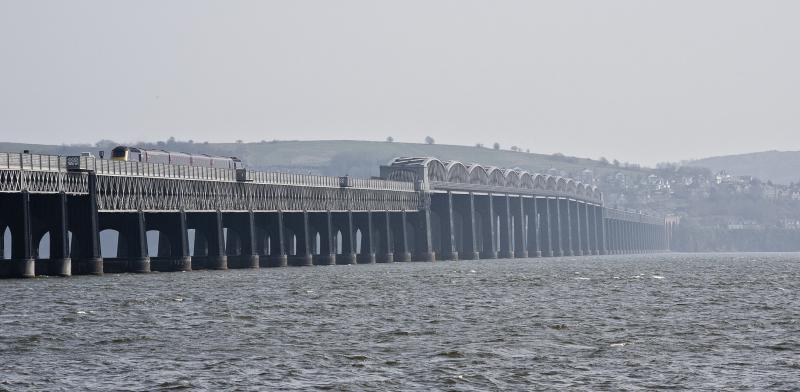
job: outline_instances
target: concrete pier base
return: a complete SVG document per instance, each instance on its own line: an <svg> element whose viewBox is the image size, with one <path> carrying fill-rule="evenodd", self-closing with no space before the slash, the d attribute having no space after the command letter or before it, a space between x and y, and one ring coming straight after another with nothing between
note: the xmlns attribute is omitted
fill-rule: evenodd
<svg viewBox="0 0 800 392"><path fill-rule="evenodd" d="M467 252L462 255L458 255L464 260L479 260L480 258L480 252Z"/></svg>
<svg viewBox="0 0 800 392"><path fill-rule="evenodd" d="M543 257L543 255L542 251L536 251L530 256L534 258L539 258Z"/></svg>
<svg viewBox="0 0 800 392"><path fill-rule="evenodd" d="M498 252L486 251L480 254L481 257L479 258L484 259L497 259L498 257Z"/></svg>
<svg viewBox="0 0 800 392"><path fill-rule="evenodd" d="M209 256L205 258L205 268L213 270L228 270L227 256Z"/></svg>
<svg viewBox="0 0 800 392"><path fill-rule="evenodd" d="M423 253L418 254L414 257L414 261L428 262L432 262L436 261L436 257L435 252L425 252Z"/></svg>
<svg viewBox="0 0 800 392"><path fill-rule="evenodd" d="M345 254L338 254L336 257L336 264L341 265L347 265L356 264L357 260L357 255L354 253L349 253Z"/></svg>
<svg viewBox="0 0 800 392"><path fill-rule="evenodd" d="M506 259L511 259L515 258L513 251L509 252L510 251L504 251L499 254L500 259L501 258Z"/></svg>
<svg viewBox="0 0 800 392"><path fill-rule="evenodd" d="M229 268L242 269L255 269L260 268L260 255L239 255L237 256L228 256L228 264Z"/></svg>
<svg viewBox="0 0 800 392"><path fill-rule="evenodd" d="M315 265L335 265L336 263L336 254L322 254L318 255L314 255L313 257L313 261Z"/></svg>
<svg viewBox="0 0 800 392"><path fill-rule="evenodd" d="M457 261L459 260L459 254L457 251L453 251L446 255L446 260Z"/></svg>
<svg viewBox="0 0 800 392"><path fill-rule="evenodd" d="M127 262L127 266L128 272L137 273L147 273L151 272L151 261L149 257L142 258L130 259Z"/></svg>
<svg viewBox="0 0 800 392"><path fill-rule="evenodd" d="M20 278L31 278L35 277L35 261L32 257L28 259L15 259L11 260L11 277Z"/></svg>
<svg viewBox="0 0 800 392"><path fill-rule="evenodd" d="M515 258L528 258L528 256L529 256L527 251L516 251L514 255Z"/></svg>
<svg viewBox="0 0 800 392"><path fill-rule="evenodd" d="M374 253L363 253L357 255L357 263L360 264L372 264L376 263L376 254Z"/></svg>
<svg viewBox="0 0 800 392"><path fill-rule="evenodd" d="M103 275L104 271L103 266L103 258L93 258L87 259L73 260L73 273L79 275Z"/></svg>
<svg viewBox="0 0 800 392"><path fill-rule="evenodd" d="M266 261L266 265L261 265L272 268L280 267L284 267L288 266L288 255L274 255L272 256L266 256L261 259Z"/></svg>
<svg viewBox="0 0 800 392"><path fill-rule="evenodd" d="M306 255L296 255L288 257L288 264L292 266L313 266L313 257L310 253Z"/></svg>
<svg viewBox="0 0 800 392"><path fill-rule="evenodd" d="M72 262L70 258L65 258L61 259L52 259L49 261L48 274L54 276L59 276L66 277L72 275Z"/></svg>
<svg viewBox="0 0 800 392"><path fill-rule="evenodd" d="M386 253L381 255L377 258L377 262L380 263L390 263L394 262L394 254L390 252L391 253Z"/></svg>
<svg viewBox="0 0 800 392"><path fill-rule="evenodd" d="M167 272L182 271L192 271L192 259L189 255L184 257L176 258L150 258L150 267L151 271Z"/></svg>
<svg viewBox="0 0 800 392"><path fill-rule="evenodd" d="M409 252L399 252L401 253L397 253L396 261L401 262L409 262L412 260L411 253Z"/></svg>

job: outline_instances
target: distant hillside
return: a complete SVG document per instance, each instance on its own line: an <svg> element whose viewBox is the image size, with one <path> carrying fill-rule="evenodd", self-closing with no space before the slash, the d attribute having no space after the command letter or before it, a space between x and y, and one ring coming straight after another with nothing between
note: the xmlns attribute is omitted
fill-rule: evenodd
<svg viewBox="0 0 800 392"><path fill-rule="evenodd" d="M547 172L551 167L577 177L585 169L591 169L597 177L620 171L629 174L641 174L642 170L634 168L626 169L595 160L554 155L548 155L465 146L361 141L281 141L250 143L189 143L180 141L160 144L154 147L169 150L204 153L239 157L251 168L263 170L296 172L329 175L342 175L347 174L358 177L378 176L379 166L398 156L432 156L446 160L457 160L468 163L472 162L503 167L518 167L532 171ZM99 147L87 145L77 146L33 145L14 143L0 143L0 152L14 152L28 149L34 153L57 154L76 154L82 151L90 151L96 154L101 148L107 153L114 144L103 144Z"/></svg>
<svg viewBox="0 0 800 392"><path fill-rule="evenodd" d="M706 158L690 162L694 166L706 167L716 172L723 170L733 175L753 176L765 181L769 180L778 184L800 183L800 151L768 151L754 153Z"/></svg>

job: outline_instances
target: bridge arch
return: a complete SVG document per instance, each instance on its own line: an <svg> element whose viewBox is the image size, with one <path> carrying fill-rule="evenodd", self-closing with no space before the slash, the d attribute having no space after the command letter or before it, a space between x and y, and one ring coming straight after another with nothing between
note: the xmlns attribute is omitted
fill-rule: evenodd
<svg viewBox="0 0 800 392"><path fill-rule="evenodd" d="M496 167L490 167L487 169L487 173L489 180L489 185L498 186L506 186L506 180L505 176L500 168Z"/></svg>
<svg viewBox="0 0 800 392"><path fill-rule="evenodd" d="M469 183L470 178L469 173L466 166L460 162L456 161L450 161L446 167L448 175L448 181L458 183Z"/></svg>
<svg viewBox="0 0 800 392"><path fill-rule="evenodd" d="M545 190L547 186L546 183L546 179L544 175L537 173L536 172L533 176L533 181L534 185L533 189L541 190Z"/></svg>
<svg viewBox="0 0 800 392"><path fill-rule="evenodd" d="M514 187L520 187L520 176L518 171L514 169L504 169L503 172L503 176L505 179L505 186Z"/></svg>
<svg viewBox="0 0 800 392"><path fill-rule="evenodd" d="M526 171L522 171L520 175L520 187L527 189L534 189L535 185L534 178L532 174Z"/></svg>
<svg viewBox="0 0 800 392"><path fill-rule="evenodd" d="M566 182L566 192L571 195L576 195L578 187L577 186L578 183L575 180L569 179Z"/></svg>
<svg viewBox="0 0 800 392"><path fill-rule="evenodd" d="M478 164L472 164L468 167L469 179L469 184L485 185L489 185L489 178L486 169L482 166Z"/></svg>
<svg viewBox="0 0 800 392"><path fill-rule="evenodd" d="M567 190L567 181L565 178L561 177L557 177L556 184L556 191L561 192L566 192Z"/></svg>
<svg viewBox="0 0 800 392"><path fill-rule="evenodd" d="M556 177L547 175L546 178L545 182L546 184L546 188L544 189L551 191L557 191L558 189L558 180Z"/></svg>

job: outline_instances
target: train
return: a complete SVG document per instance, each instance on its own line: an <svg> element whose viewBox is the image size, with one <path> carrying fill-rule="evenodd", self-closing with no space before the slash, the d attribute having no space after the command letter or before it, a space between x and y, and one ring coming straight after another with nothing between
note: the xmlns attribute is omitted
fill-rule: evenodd
<svg viewBox="0 0 800 392"><path fill-rule="evenodd" d="M194 154L153 149L146 149L128 146L118 146L111 150L111 159L118 161L127 161L153 163L179 165L231 169L244 169L245 167L241 160L235 157L229 157L215 156L204 154Z"/></svg>

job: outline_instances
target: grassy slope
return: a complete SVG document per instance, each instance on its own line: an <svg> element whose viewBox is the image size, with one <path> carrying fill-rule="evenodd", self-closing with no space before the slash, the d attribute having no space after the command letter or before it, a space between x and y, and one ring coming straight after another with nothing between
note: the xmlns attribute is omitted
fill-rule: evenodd
<svg viewBox="0 0 800 392"><path fill-rule="evenodd" d="M765 181L770 180L775 183L784 184L800 181L800 151L767 151L754 153L706 158L691 162L691 165L696 166L708 167L714 171L724 170L733 175L748 175L760 178Z"/></svg>
<svg viewBox="0 0 800 392"><path fill-rule="evenodd" d="M310 172L329 175L349 174L355 176L364 177L377 175L379 166L398 156L433 156L447 160L458 160L464 162L478 162L482 164L503 167L518 167L533 171L545 172L552 167L576 175L588 167L601 176L621 169L588 159L556 157L549 155L516 152L464 146L358 141L283 141L263 143L231 143L193 144L181 143L163 148L180 151L197 152L239 156L252 168L264 170L277 170L299 172ZM95 151L99 148L44 145L33 145L10 143L0 143L0 152L15 152L28 149L35 153L62 154L75 154L81 151ZM642 173L641 170L623 170L633 173Z"/></svg>

